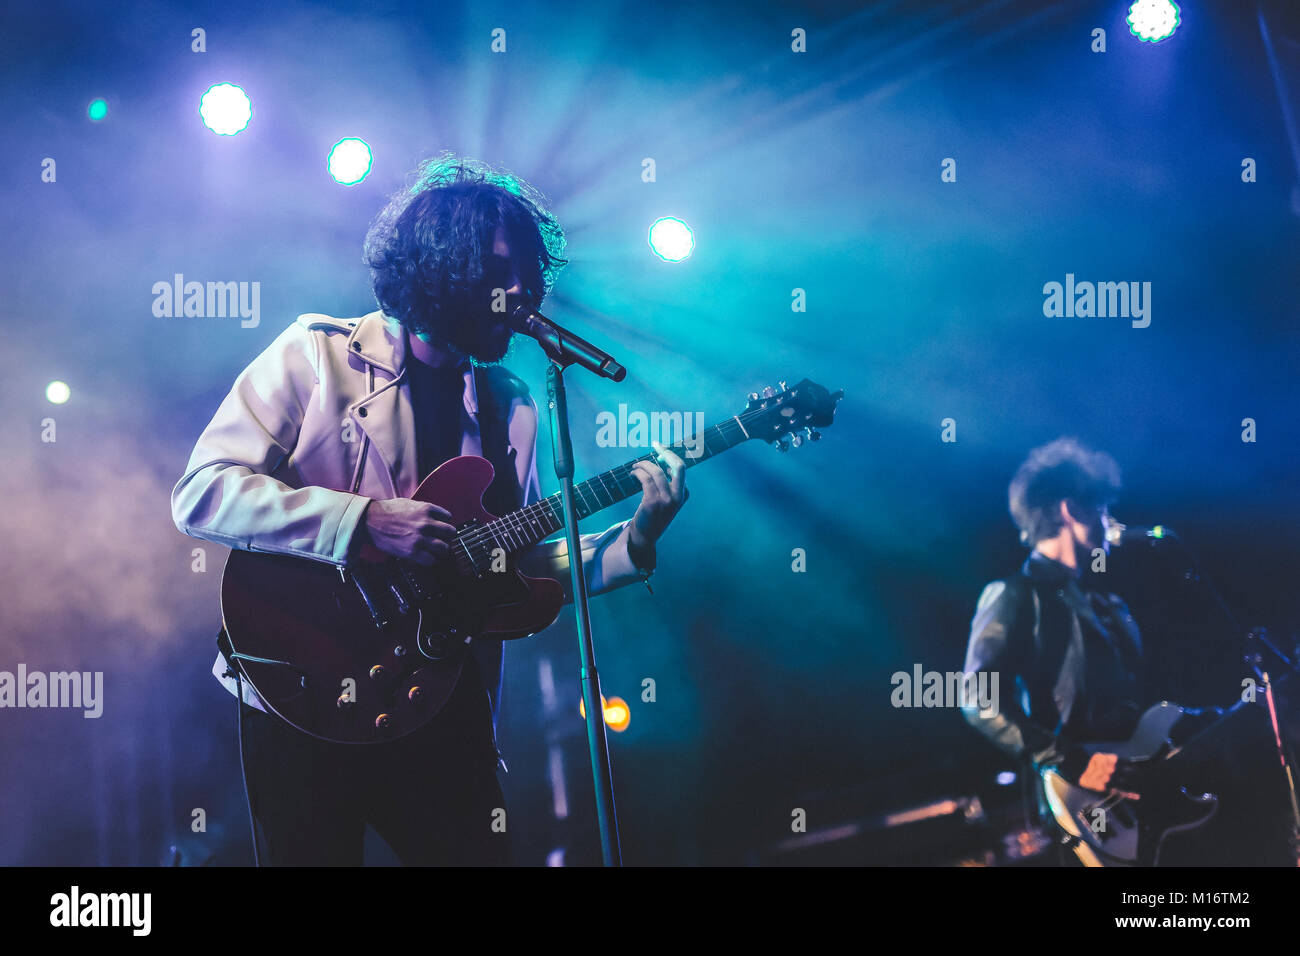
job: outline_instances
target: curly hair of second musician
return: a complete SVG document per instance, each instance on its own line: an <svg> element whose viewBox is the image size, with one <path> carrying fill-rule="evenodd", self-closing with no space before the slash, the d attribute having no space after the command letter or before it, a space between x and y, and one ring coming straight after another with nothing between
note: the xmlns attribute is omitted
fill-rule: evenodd
<svg viewBox="0 0 1300 956"><path fill-rule="evenodd" d="M494 275L491 254L497 227L505 228L524 298L538 308L565 265L566 239L540 191L517 177L479 161L444 153L421 163L376 218L366 236L363 259L370 270L372 288L380 308L415 333L423 333L439 344L453 338L452 328L466 316L481 311L494 289L509 284L507 275Z"/></svg>
<svg viewBox="0 0 1300 956"><path fill-rule="evenodd" d="M1043 540L1057 535L1070 518L1098 524L1100 515L1117 497L1121 488L1120 467L1109 454L1091 449L1072 437L1063 437L1033 450L1017 471L1008 489L1009 510L1025 544L1032 546ZM1061 502L1066 502L1067 510L1062 512Z"/></svg>

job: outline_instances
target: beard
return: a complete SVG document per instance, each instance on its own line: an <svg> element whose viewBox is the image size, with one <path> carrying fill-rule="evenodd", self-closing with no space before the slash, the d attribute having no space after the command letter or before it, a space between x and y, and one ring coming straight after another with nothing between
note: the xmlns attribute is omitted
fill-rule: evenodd
<svg viewBox="0 0 1300 956"><path fill-rule="evenodd" d="M477 308L462 307L444 315L441 321L428 330L430 337L439 347L459 355L467 356L480 363L488 364L500 362L509 351L513 332L506 324L506 316L487 307Z"/></svg>
<svg viewBox="0 0 1300 956"><path fill-rule="evenodd" d="M453 321L448 331L447 342L449 347L482 363L493 363L501 361L509 350L513 332L505 323L505 315L488 311L478 315L472 315Z"/></svg>

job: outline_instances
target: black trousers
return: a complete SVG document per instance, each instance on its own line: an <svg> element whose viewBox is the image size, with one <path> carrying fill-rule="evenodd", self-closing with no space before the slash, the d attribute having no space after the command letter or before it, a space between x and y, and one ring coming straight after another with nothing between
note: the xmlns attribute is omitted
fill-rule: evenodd
<svg viewBox="0 0 1300 956"><path fill-rule="evenodd" d="M430 724L400 739L372 745L341 745L315 739L242 702L244 767L263 865L358 866L363 864L364 825L369 822L405 865L510 865L504 798L497 777L489 701L473 657L469 657L453 695Z"/></svg>

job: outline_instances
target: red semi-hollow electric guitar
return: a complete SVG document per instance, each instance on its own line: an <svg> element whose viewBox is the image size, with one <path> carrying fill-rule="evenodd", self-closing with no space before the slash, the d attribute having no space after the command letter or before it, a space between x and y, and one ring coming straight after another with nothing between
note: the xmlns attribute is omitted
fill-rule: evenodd
<svg viewBox="0 0 1300 956"><path fill-rule="evenodd" d="M449 698L459 678L469 643L475 640L510 640L530 636L555 622L565 594L558 580L527 577L515 568L515 555L563 529L564 519L559 493L498 518L485 511L481 500L495 473L485 458L465 456L448 461L425 478L412 498L445 507L457 531L449 557L429 567L388 556L367 544L355 562L345 566L262 552L232 550L224 569L221 592L223 622L234 650L233 662L269 709L293 726L313 736L340 743L374 743L407 735L431 720ZM782 449L821 436L815 429L831 425L842 390L832 393L806 379L796 385L751 395L745 411L706 430L694 458L680 444L673 449L689 467L753 438L774 443ZM657 461L649 454L575 486L578 517L587 517L635 494L642 487L630 469L635 461Z"/></svg>

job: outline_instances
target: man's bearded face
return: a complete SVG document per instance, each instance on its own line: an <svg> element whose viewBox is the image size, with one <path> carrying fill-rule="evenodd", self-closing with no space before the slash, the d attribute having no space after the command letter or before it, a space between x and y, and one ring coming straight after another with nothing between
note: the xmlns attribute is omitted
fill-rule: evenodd
<svg viewBox="0 0 1300 956"><path fill-rule="evenodd" d="M493 249L483 262L483 278L475 286L465 303L449 311L447 326L441 330L441 337L449 347L480 362L488 363L500 361L507 353L513 333L507 324L507 312L493 310L493 302L500 302L504 309L505 300L497 290L510 294L518 294L522 291L503 226L497 226Z"/></svg>

